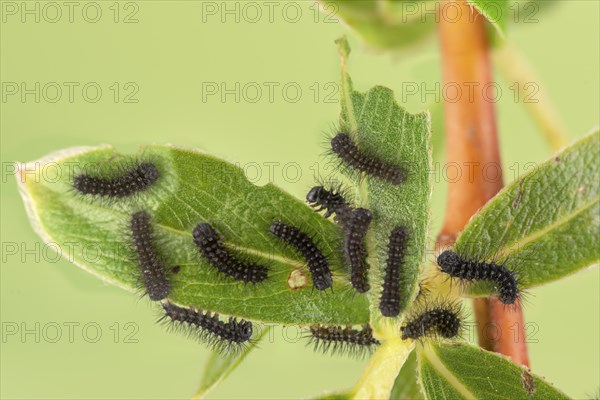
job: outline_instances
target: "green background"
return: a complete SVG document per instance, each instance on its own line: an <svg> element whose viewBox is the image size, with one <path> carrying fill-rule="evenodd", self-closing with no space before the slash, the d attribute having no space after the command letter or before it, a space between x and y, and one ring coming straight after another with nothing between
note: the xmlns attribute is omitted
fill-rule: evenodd
<svg viewBox="0 0 600 400"><path fill-rule="evenodd" d="M1 33L1 81L43 85L49 82L97 82L104 92L97 103L86 102L77 88L72 104L66 91L56 104L28 95L23 103L18 96L9 96L1 102L2 216L1 319L4 325L30 328L54 337L53 322L62 326L62 336L55 344L31 334L4 337L1 344L1 398L187 398L195 391L208 351L194 342L166 332L154 323L157 314L144 299L103 283L43 248L29 224L10 168L10 161L30 161L65 147L110 143L129 152L141 143L169 143L200 148L248 166L261 165L263 183L267 181L268 162L281 163L275 169L274 182L301 197L314 180L311 168L320 158L323 134L337 121L338 103L325 101L332 85L339 81L339 63L334 39L347 32L341 24L327 23L311 2L297 3L303 14L296 23L285 21L279 5L270 22L264 5L262 17L255 24L243 19L243 3L238 3L242 18L203 15L201 1L138 1L137 23L114 23L114 2L99 2L103 15L98 23L87 23L80 13L85 1L76 10L72 24L65 14L57 23L3 14ZM571 139L581 136L599 122L599 3L595 1L563 1L536 15L538 22L510 27L509 39L526 55L539 74L539 82L552 97ZM599 388L599 273L596 269L532 291L525 313L527 321L540 327L529 346L532 369L574 397L590 397ZM353 385L366 362L313 354L300 343L285 343L283 328L275 328L274 343L263 343L231 377L211 394L211 398L299 398ZM412 53L380 54L364 45L350 33L353 48L349 70L359 91L379 83L394 89L399 99L403 82L425 82L429 90L440 80L440 61L436 39ZM521 104L515 104L509 83L499 79L504 94L497 109L506 179L512 181L516 165L544 160L550 153ZM229 88L254 82L263 88L262 97L255 103L246 101L255 94L250 91L237 102L230 94L223 103L217 95L202 100L202 82L226 83ZM439 174L434 189L432 238L442 221L445 187ZM138 103L114 102L111 85L119 81L122 96L125 83L136 82ZM300 164L303 174L297 183L283 178L282 167L291 161ZM103 336L95 343L87 342L81 328L91 322L101 327ZM286 101L280 88L292 81L303 91L297 102ZM436 101L430 94L423 103L418 95L408 97L407 108L414 113ZM125 343L125 324L131 322L137 326L136 343ZM10 255L6 247L13 243L32 252ZM279 83L271 103L264 82ZM70 344L65 323L79 323ZM121 1L119 20L134 9ZM118 322L120 335L115 344L114 324ZM294 17L294 8L289 9L288 19ZM320 90L315 100L315 81ZM226 2L231 10L236 2ZM293 339L294 329L286 332Z"/></svg>

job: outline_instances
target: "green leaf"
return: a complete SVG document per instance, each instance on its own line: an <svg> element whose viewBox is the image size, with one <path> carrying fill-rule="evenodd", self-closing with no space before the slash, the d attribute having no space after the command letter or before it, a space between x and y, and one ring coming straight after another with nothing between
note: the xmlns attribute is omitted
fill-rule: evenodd
<svg viewBox="0 0 600 400"><path fill-rule="evenodd" d="M224 354L214 351L212 353L206 364L200 386L192 399L202 399L219 384L228 377L231 372L242 362L249 352L256 348L258 344L266 335L271 327L263 325L259 334L253 341L240 352Z"/></svg>
<svg viewBox="0 0 600 400"><path fill-rule="evenodd" d="M476 8L493 26L501 37L504 37L506 32L506 27L509 14L509 5L508 0L467 0L467 2Z"/></svg>
<svg viewBox="0 0 600 400"><path fill-rule="evenodd" d="M435 2L426 0L422 1L362 0L345 1L341 0L320 0L322 10L324 14L341 18L348 27L355 31L369 44L379 49L399 49L417 44L432 36L435 31L436 25ZM427 14L420 13L425 8L432 11Z"/></svg>
<svg viewBox="0 0 600 400"><path fill-rule="evenodd" d="M433 0L355 0L351 1L337 0L319 0L323 12L327 18L338 18L343 20L344 24L354 31L370 45L378 49L397 50L413 47L425 42L435 36L441 3ZM507 23L510 19L508 0L468 0L491 24L500 37L504 37ZM531 10L522 11L525 17L531 14ZM454 13L447 18L456 18Z"/></svg>
<svg viewBox="0 0 600 400"><path fill-rule="evenodd" d="M92 201L75 193L71 187L72 177L79 166L99 163L108 168L133 157L119 154L110 146L105 147L71 149L20 167L17 177L32 224L45 242L57 244L62 254L67 255L75 264L109 282L128 289L136 288L137 267L128 255L125 226L132 211L144 208L153 212L158 248L169 266L181 266L180 273L171 276L173 290L168 299L182 306L190 306L255 320L280 323L360 324L369 321L368 300L346 289L349 285L342 254L337 250L341 237L340 228L320 216L300 201L271 184L260 187L249 182L240 168L217 158L195 151L168 146L150 146L134 157L153 160L162 176L149 193L139 196L136 201L104 202ZM256 285L246 285L221 276L200 257L191 237L192 228L201 221L207 221L217 228L226 244L269 265L271 270L267 281ZM284 246L267 231L274 217L299 225L315 236L329 256L334 278L333 292L323 293L313 290L308 271L302 258ZM291 288L288 279L293 270L309 278L307 284L300 288ZM55 171L62 172L56 180Z"/></svg>
<svg viewBox="0 0 600 400"><path fill-rule="evenodd" d="M355 0L351 1L339 0L319 0L323 14L328 22L333 21L337 18L342 20L344 24L370 45L378 49L389 50L399 50L416 46L426 42L434 37L440 13L441 2L434 0ZM530 25L538 21L538 13L554 6L556 2L539 0L519 0L512 2L505 0L467 0L470 5L477 9L489 23L489 35L492 45L504 42L509 23L520 23L524 25ZM457 17L456 10L450 9L447 18L453 20ZM478 14L471 12L469 16L471 20Z"/></svg>
<svg viewBox="0 0 600 400"><path fill-rule="evenodd" d="M420 382L428 399L484 399L488 400L568 399L567 396L539 377L531 373L527 368L513 363L503 356L470 345L462 344L457 345L428 343L427 345L417 347L420 378Z"/></svg>
<svg viewBox="0 0 600 400"><path fill-rule="evenodd" d="M518 272L523 288L535 286L556 280L574 272L596 265L600 259L600 248L597 243L600 226L600 131L596 130L540 165L505 188L475 215L458 238L455 247L460 254L472 259L493 259L505 261L507 267ZM490 285L481 284L472 286L472 294L489 294Z"/></svg>
<svg viewBox="0 0 600 400"><path fill-rule="evenodd" d="M343 37L337 41L342 59L342 112L340 118L341 127L351 132L360 147L390 162L404 166L408 176L405 182L400 185L394 185L375 178L368 177L355 183L359 189L363 206L372 209L374 216L370 238L370 254L377 254L372 259L370 274L371 289L369 293L372 313L378 313L379 287L387 258L387 245L390 232L396 225L406 225L409 230L409 241L400 279L401 295L401 310L405 309L413 299L420 270L424 257L426 234L428 225L431 188L430 182L431 158L430 145L431 127L429 113L410 114L398 105L391 90L385 87L377 86L363 93L354 90L351 79L346 72L346 64L349 46Z"/></svg>
<svg viewBox="0 0 600 400"><path fill-rule="evenodd" d="M407 359L399 373L395 381L390 397L391 400L419 400L424 398L419 385L417 375L417 366L416 353L414 350Z"/></svg>

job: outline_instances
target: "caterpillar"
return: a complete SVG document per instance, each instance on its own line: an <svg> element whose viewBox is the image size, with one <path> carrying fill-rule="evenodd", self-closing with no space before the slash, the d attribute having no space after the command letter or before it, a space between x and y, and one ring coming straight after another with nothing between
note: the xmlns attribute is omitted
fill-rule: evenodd
<svg viewBox="0 0 600 400"><path fill-rule="evenodd" d="M158 179L160 174L155 165L149 162L133 163L115 176L107 177L94 176L87 173L82 173L75 176L73 182L74 189L83 194L97 196L114 199L124 198L146 190L152 186Z"/></svg>
<svg viewBox="0 0 600 400"><path fill-rule="evenodd" d="M269 229L271 233L283 241L292 246L302 254L306 261L309 269L311 273L314 287L322 291L332 286L332 276L327 259L315 243L308 235L297 228L286 224L280 221L273 221Z"/></svg>
<svg viewBox="0 0 600 400"><path fill-rule="evenodd" d="M421 312L408 318L407 322L401 327L402 337L403 340L410 339L417 340L427 336L438 336L447 339L452 339L459 336L463 324L461 316L462 312L460 306L454 303L445 304L441 303L440 304L427 307Z"/></svg>
<svg viewBox="0 0 600 400"><path fill-rule="evenodd" d="M353 209L347 202L345 198L346 196L345 190L340 187L327 189L323 186L314 186L308 193L306 197L307 202L318 212L325 211L324 217L328 219L331 215L335 215L334 220L343 225L347 222Z"/></svg>
<svg viewBox="0 0 600 400"><path fill-rule="evenodd" d="M162 300L168 296L170 291L170 283L167 278L164 265L162 261L155 251L154 244L154 237L151 222L151 217L149 213L145 211L139 211L132 215L130 221L130 232L141 275L141 282L150 299L154 301Z"/></svg>
<svg viewBox="0 0 600 400"><path fill-rule="evenodd" d="M405 179L405 173L401 167L386 162L373 156L360 149L353 141L351 137L348 133L340 132L335 135L331 140L331 150L341 161L345 165L350 168L366 174L383 180L396 185L401 184Z"/></svg>
<svg viewBox="0 0 600 400"><path fill-rule="evenodd" d="M352 212L344 231L344 252L347 262L351 268L351 284L358 292L363 293L367 292L370 288L368 280L368 274L369 266L366 259L368 255L365 242L367 232L373 217L372 212L364 208L358 208Z"/></svg>
<svg viewBox="0 0 600 400"><path fill-rule="evenodd" d="M350 326L343 327L341 326L326 326L314 325L310 327L310 338L309 345L313 344L315 351L320 351L325 354L329 352L334 353L354 355L360 357L373 352L374 348L380 344L379 340L373 337L372 328L367 324L360 330L354 329Z"/></svg>
<svg viewBox="0 0 600 400"><path fill-rule="evenodd" d="M396 226L391 232L389 237L388 252L388 256L385 269L379 307L380 311L384 317L396 317L400 312L400 275L405 255L408 238L408 231L406 227L402 226Z"/></svg>
<svg viewBox="0 0 600 400"><path fill-rule="evenodd" d="M220 320L218 314L207 311L197 310L193 308L183 308L168 302L162 303L164 314L159 320L160 323L166 320L173 322L176 329L182 329L191 335L197 336L198 340L206 343L211 347L219 351L238 350L251 340L253 332L253 327L252 323L243 319L238 320L231 316L227 322Z"/></svg>
<svg viewBox="0 0 600 400"><path fill-rule="evenodd" d="M437 262L440 267L441 272L448 274L450 277L469 282L474 281L489 281L493 282L499 300L505 304L514 304L520 294L518 279L516 273L508 269L502 264L491 262L468 260L460 256L455 252L451 250L445 250L437 257Z"/></svg>
<svg viewBox="0 0 600 400"><path fill-rule="evenodd" d="M224 246L220 237L214 228L209 223L200 223L194 228L192 233L194 242L199 251L210 264L223 274L229 276L238 281L257 283L261 282L267 279L268 275L268 268L263 265L245 262L232 255Z"/></svg>

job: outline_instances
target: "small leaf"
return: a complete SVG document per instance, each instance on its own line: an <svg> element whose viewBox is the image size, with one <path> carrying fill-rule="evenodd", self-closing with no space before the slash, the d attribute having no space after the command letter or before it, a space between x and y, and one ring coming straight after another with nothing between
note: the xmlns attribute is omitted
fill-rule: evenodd
<svg viewBox="0 0 600 400"><path fill-rule="evenodd" d="M429 343L424 346L419 346L417 350L420 378L420 382L428 399L472 399L501 400L510 399L514 400L523 399L568 399L567 396L539 377L531 373L527 368L513 363L503 356L466 344L454 345Z"/></svg>
<svg viewBox="0 0 600 400"><path fill-rule="evenodd" d="M335 0L320 0L322 10L324 14L341 18L347 26L356 31L368 44L381 49L399 49L417 44L432 36L436 27L436 15L435 11L426 15L422 13L425 7L436 7L428 1L399 1L381 0L377 1L367 0L355 0L351 1Z"/></svg>
<svg viewBox="0 0 600 400"><path fill-rule="evenodd" d="M369 319L367 299L348 290L348 277L338 250L341 233L337 226L321 217L300 201L271 184L260 187L249 182L240 168L214 157L194 151L165 146L151 146L135 157L153 160L162 176L149 193L139 196L136 201L104 202L92 201L75 193L71 186L74 170L89 163L113 164L122 159L132 159L116 152L111 146L94 148L72 149L20 167L17 177L32 223L44 241L56 243L62 254L68 255L75 264L109 282L131 290L135 288L137 266L128 256L126 223L132 211L145 208L152 212L159 249L170 266L180 265L180 272L170 278L173 289L168 299L182 306L190 306L245 318L280 323L363 324ZM191 237L192 228L203 220L214 224L227 245L268 265L271 269L268 281L248 286L221 276L200 257ZM281 218L299 225L313 234L329 257L334 275L334 292L322 293L313 289L309 278L307 287L289 288L288 277L296 269L310 277L303 259L284 246L267 231L274 218ZM50 172L57 170L63 172L57 180Z"/></svg>
<svg viewBox="0 0 600 400"><path fill-rule="evenodd" d="M467 2L476 8L493 26L501 37L504 37L506 32L506 27L509 13L508 0L467 0Z"/></svg>
<svg viewBox="0 0 600 400"><path fill-rule="evenodd" d="M192 399L202 399L219 384L228 377L231 372L242 362L249 352L256 348L259 342L263 339L270 329L269 325L262 325L261 331L255 340L254 340L240 352L224 354L214 351L207 362L204 371L200 386Z"/></svg>
<svg viewBox="0 0 600 400"><path fill-rule="evenodd" d="M417 368L416 353L414 350L407 359L399 373L395 381L390 397L391 400L419 400L424 398L419 385L417 375Z"/></svg>
<svg viewBox="0 0 600 400"><path fill-rule="evenodd" d="M403 166L407 174L406 181L399 185L394 185L376 178L368 177L356 183L359 189L363 206L372 209L374 216L370 238L371 244L371 254L376 253L371 269L370 279L372 286L369 295L372 311L377 310L383 271L387 258L387 246L390 232L396 225L405 225L409 231L409 241L404 260L400 282L401 290L401 310L405 309L412 300L424 255L429 215L431 155L430 149L431 129L429 113L411 114L398 105L391 90L385 87L377 86L364 93L355 91L350 78L346 72L346 59L344 55L347 44L344 38L337 41L342 57L342 110L340 121L342 128L352 132L359 146L367 151L393 163Z"/></svg>
<svg viewBox="0 0 600 400"><path fill-rule="evenodd" d="M516 270L524 288L539 285L559 279L567 275L597 264L600 259L600 248L597 244L598 232L600 225L600 131L596 130L523 176L505 188L475 215L458 238L455 247L460 254L472 259L493 259L506 260L506 266L512 270ZM489 286L481 284L471 287L472 294L489 294Z"/></svg>

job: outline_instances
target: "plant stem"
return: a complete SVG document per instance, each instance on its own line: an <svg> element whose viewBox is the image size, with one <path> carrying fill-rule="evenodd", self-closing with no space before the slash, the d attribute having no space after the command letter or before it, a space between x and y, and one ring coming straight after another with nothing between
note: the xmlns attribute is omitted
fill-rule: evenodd
<svg viewBox="0 0 600 400"><path fill-rule="evenodd" d="M551 100L546 94L540 83L540 79L524 57L513 45L506 43L495 50L495 63L499 68L500 72L505 76L506 80L518 86L518 100L524 107L542 135L547 144L553 151L557 151L567 145L569 141L565 129Z"/></svg>
<svg viewBox="0 0 600 400"><path fill-rule="evenodd" d="M386 340L382 344L371 358L361 377L352 392L352 398L357 399L388 399L391 392L397 376L402 366L410 354L414 347L414 342L404 341L398 337Z"/></svg>
<svg viewBox="0 0 600 400"><path fill-rule="evenodd" d="M438 245L452 244L471 216L501 189L503 185L494 104L486 96L485 88L492 80L485 18L463 0L444 0L439 18L439 30L445 96L444 110L445 114L444 128L446 137L447 164L457 167L461 173L461 177L448 182L447 204L443 227L438 237ZM520 305L516 304L513 311L505 307L494 298L474 300L474 307L480 346L486 349L496 351L511 357L513 361L528 366L527 350L524 337L523 317ZM455 96L449 94L452 87L461 89L462 94Z"/></svg>

